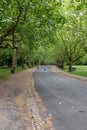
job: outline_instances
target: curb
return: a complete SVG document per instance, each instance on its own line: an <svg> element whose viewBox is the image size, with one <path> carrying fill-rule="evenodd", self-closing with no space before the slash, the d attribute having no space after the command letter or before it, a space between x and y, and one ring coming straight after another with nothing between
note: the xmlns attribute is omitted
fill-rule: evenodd
<svg viewBox="0 0 87 130"><path fill-rule="evenodd" d="M61 70L54 66L55 67L51 67L52 72L56 73L57 74L58 74L69 77L74 79L79 80L83 82L86 82L87 84L87 78L82 76L78 76L71 74L68 73Z"/></svg>

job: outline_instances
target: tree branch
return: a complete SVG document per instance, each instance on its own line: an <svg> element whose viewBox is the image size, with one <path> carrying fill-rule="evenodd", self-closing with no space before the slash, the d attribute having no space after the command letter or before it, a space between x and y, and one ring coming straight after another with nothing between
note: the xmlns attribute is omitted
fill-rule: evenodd
<svg viewBox="0 0 87 130"><path fill-rule="evenodd" d="M10 28L3 34L0 36L0 46L2 44L6 37L12 34L13 30L15 30L19 22L21 15L23 11L23 8L20 8L19 11L19 13L16 19L16 22L12 24Z"/></svg>
<svg viewBox="0 0 87 130"><path fill-rule="evenodd" d="M66 52L67 57L70 58L68 51L68 49L65 43L66 43L64 39L58 31L58 33L59 35L64 44L64 45Z"/></svg>
<svg viewBox="0 0 87 130"><path fill-rule="evenodd" d="M0 45L0 48L4 49L12 46L10 44L6 44L5 46Z"/></svg>
<svg viewBox="0 0 87 130"><path fill-rule="evenodd" d="M84 54L77 57L78 58L73 59L73 63L74 62L78 60L84 56L85 56L85 52Z"/></svg>

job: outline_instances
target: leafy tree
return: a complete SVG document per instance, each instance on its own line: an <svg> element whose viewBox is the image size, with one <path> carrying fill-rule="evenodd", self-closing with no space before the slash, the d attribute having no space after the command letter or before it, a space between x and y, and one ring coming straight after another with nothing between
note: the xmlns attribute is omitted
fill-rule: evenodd
<svg viewBox="0 0 87 130"><path fill-rule="evenodd" d="M76 61L80 59L81 57L85 55L84 48L84 44L82 34L83 36L83 26L84 28L83 24L84 26L83 22L83 18L82 18L84 14L84 12L82 12L82 7L79 11L77 8L81 5L81 2L69 2L69 4L67 0L65 4L65 2L63 2L61 7L62 11L61 10L61 15L65 17L66 20L64 24L61 24L62 26L60 30L59 31L59 27L57 30L58 34L57 37L59 34L60 38L58 36L58 41L61 37L61 48L63 48L63 54L67 56L67 59L65 60L68 60L69 67L69 71L73 70L72 69L72 64ZM57 59L60 59L61 57L60 53L59 56L60 54L60 58Z"/></svg>
<svg viewBox="0 0 87 130"><path fill-rule="evenodd" d="M0 4L0 13L1 11L0 20L1 18L0 25L0 49L11 48L13 51L13 59L11 72L15 72L17 65L17 59L22 61L21 62L22 67L24 67L24 63L32 64L32 65L46 63L55 63L55 61L64 68L64 62L68 61L69 67L69 71L71 71L72 65L75 62L85 55L87 50L87 24L86 20L87 8L87 2L85 1L73 1L65 0L61 1L53 0L43 0L45 1L39 0L31 0L33 1L24 0L18 1L20 0L3 0Z"/></svg>

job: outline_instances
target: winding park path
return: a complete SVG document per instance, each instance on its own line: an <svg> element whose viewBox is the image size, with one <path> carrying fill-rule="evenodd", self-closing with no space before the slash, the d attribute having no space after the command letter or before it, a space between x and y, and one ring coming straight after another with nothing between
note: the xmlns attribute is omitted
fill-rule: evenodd
<svg viewBox="0 0 87 130"><path fill-rule="evenodd" d="M35 81L35 86L36 90L39 94L39 95L42 100L44 105L47 109L45 114L46 114L51 117L54 127L55 130L87 130L87 78L83 78L75 76L74 78L73 76L66 74L66 75L60 72L58 73L53 73L50 68L46 68L48 69L44 71L44 68L40 68L33 74Z"/></svg>

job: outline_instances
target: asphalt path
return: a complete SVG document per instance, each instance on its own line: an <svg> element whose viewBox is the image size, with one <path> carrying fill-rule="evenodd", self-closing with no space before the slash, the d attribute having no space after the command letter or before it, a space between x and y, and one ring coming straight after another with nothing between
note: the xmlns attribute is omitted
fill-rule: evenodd
<svg viewBox="0 0 87 130"><path fill-rule="evenodd" d="M51 71L48 67L47 70L44 70L44 68L40 68L42 69L37 69L37 71L33 74L35 81L35 86L36 90L39 94L42 100L44 105L47 109L46 113L52 117L52 119L54 126L55 130L87 130L87 84L86 82L82 82L78 80L65 76L59 74L59 75L52 72Z"/></svg>

